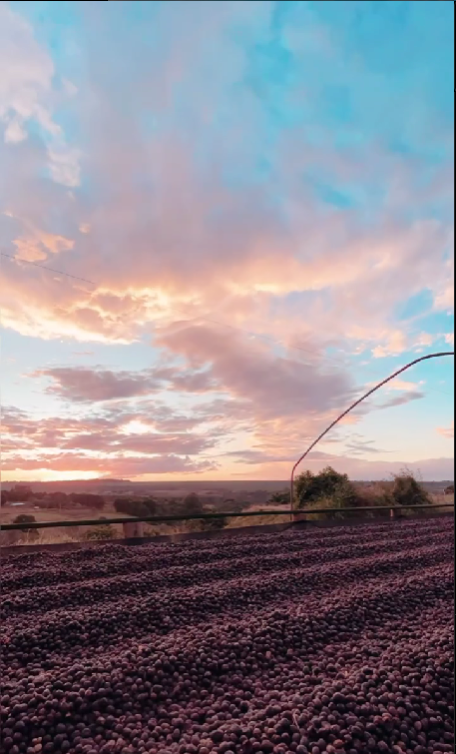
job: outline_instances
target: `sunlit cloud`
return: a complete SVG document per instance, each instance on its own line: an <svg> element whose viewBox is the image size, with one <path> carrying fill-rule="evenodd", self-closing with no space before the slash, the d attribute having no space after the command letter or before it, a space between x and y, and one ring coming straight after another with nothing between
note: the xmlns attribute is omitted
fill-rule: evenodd
<svg viewBox="0 0 456 754"><path fill-rule="evenodd" d="M407 338L405 333L399 330L393 332L388 336L386 344L383 346L376 346L372 351L373 358L386 358L387 356L396 355L403 353L407 350Z"/></svg>
<svg viewBox="0 0 456 754"><path fill-rule="evenodd" d="M36 125L40 128L48 142L49 169L54 179L59 183L74 186L79 184L79 154L75 149L68 147L62 129L53 116L52 105L55 99L54 90L55 65L49 52L35 40L33 27L20 14L15 12L5 3L0 3L0 121L4 124L3 135L5 143L13 148L29 138L29 126ZM70 94L67 86L65 91Z"/></svg>
<svg viewBox="0 0 456 754"><path fill-rule="evenodd" d="M7 473L67 474L64 463L80 474L196 474L239 473L234 454L244 449L245 466L258 473L284 472L286 462L384 371L444 342L455 345L447 315L454 310L453 215L453 103L444 83L453 57L449 10L437 15L430 4L409 2L400 30L389 4L381 4L382 44L365 44L358 34L357 9L347 6L341 19L331 4L274 3L258 1L144 3L140 21L132 4L66 3L71 22L60 27L65 39L57 53L54 42L56 4L48 4L38 20L32 4L0 4L0 240L3 254L0 276L2 328L33 354L30 385L52 412L82 412L80 425L56 417L41 431L27 419L27 430L8 431ZM427 383L396 380L381 398L345 418L342 433L368 420L379 430L387 410L425 412ZM352 443L351 451L372 460L374 447L389 453L384 442L371 444ZM8 375L8 400L21 405L18 374ZM442 452L444 434L435 432L431 426L437 456ZM85 416L92 409L107 426L92 425ZM20 444L32 445L32 457L23 455ZM155 419L144 415L154 405ZM114 352L117 368L107 363Z"/></svg>
<svg viewBox="0 0 456 754"><path fill-rule="evenodd" d="M452 421L450 426L438 428L437 431L441 436L447 439L454 440L454 421Z"/></svg>

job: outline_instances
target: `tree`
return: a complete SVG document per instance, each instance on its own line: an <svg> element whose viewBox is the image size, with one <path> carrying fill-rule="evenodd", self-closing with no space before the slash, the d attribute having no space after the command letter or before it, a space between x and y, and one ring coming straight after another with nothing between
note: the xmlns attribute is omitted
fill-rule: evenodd
<svg viewBox="0 0 456 754"><path fill-rule="evenodd" d="M124 498L119 498L114 501L114 508L118 513L122 513L126 515L137 516L142 514L138 511L138 507L137 502L130 499Z"/></svg>
<svg viewBox="0 0 456 754"><path fill-rule="evenodd" d="M88 508L96 510L102 510L105 504L105 500L103 496L90 493L73 493L69 496L72 502L82 506Z"/></svg>
<svg viewBox="0 0 456 754"><path fill-rule="evenodd" d="M26 502L32 497L33 493L31 488L27 485L15 485L11 490L7 491L7 498L9 502Z"/></svg>
<svg viewBox="0 0 456 754"><path fill-rule="evenodd" d="M115 538L115 530L113 526L108 524L103 524L90 528L87 532L85 538L89 541L101 541L110 540Z"/></svg>
<svg viewBox="0 0 456 754"><path fill-rule="evenodd" d="M48 508L57 508L64 507L68 501L68 497L65 492L58 491L48 494Z"/></svg>
<svg viewBox="0 0 456 754"><path fill-rule="evenodd" d="M276 492L271 495L269 502L272 503L282 504L286 504L290 502L290 494L288 490L285 490L280 492Z"/></svg>
<svg viewBox="0 0 456 754"><path fill-rule="evenodd" d="M147 515L150 516L156 516L158 511L158 502L153 498L148 498L142 501L145 508L147 511Z"/></svg>
<svg viewBox="0 0 456 754"><path fill-rule="evenodd" d="M191 493L185 497L183 501L183 513L187 515L198 515L203 512L203 506L199 497L195 493Z"/></svg>
<svg viewBox="0 0 456 754"><path fill-rule="evenodd" d="M119 498L114 501L114 507L117 513L121 513L139 518L149 517L155 515L156 511L156 502L152 499L144 500L123 498Z"/></svg>

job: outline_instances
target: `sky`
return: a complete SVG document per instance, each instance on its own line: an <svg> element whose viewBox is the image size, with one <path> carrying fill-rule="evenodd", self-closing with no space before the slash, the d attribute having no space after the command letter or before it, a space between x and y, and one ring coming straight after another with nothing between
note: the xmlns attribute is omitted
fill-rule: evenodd
<svg viewBox="0 0 456 754"><path fill-rule="evenodd" d="M454 349L454 73L454 5L451 1L325 2L222 0L155 2L53 2L0 2L0 247L2 478L7 481L111 477L143 480L288 479L293 463L320 432L358 396L399 367L423 354ZM421 364L384 388L327 436L302 467L315 471L329 464L359 480L385 478L407 466L426 479L453 479L454 361L452 357Z"/></svg>

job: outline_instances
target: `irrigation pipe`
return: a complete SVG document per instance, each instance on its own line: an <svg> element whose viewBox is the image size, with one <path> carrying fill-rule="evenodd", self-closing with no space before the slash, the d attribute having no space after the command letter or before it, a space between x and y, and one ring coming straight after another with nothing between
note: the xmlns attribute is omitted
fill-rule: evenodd
<svg viewBox="0 0 456 754"><path fill-rule="evenodd" d="M449 351L430 354L414 360L392 374L372 388L353 403L328 426L307 449L300 457L294 465L291 472L290 485L290 518L293 522L294 510L294 482L295 472L300 463L304 460L320 441L345 417L365 400L389 382L419 363L433 359L454 356L454 352Z"/></svg>

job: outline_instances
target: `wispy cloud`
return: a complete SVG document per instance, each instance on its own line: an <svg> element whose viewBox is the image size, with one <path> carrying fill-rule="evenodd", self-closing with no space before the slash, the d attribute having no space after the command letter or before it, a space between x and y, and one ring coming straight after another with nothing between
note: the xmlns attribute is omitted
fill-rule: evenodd
<svg viewBox="0 0 456 754"><path fill-rule="evenodd" d="M380 404L379 408L384 409L388 409L405 405L408 403L415 401L420 400L424 398L424 393L420 391L409 391L402 395L393 398Z"/></svg>
<svg viewBox="0 0 456 754"><path fill-rule="evenodd" d="M54 367L35 371L31 376L35 378L47 378L52 383L46 388L47 392L69 401L80 402L99 402L116 401L136 397L147 396L169 388L193 393L206 392L217 387L217 383L213 380L208 372L195 370L189 370L182 372L175 368L169 367L158 367L142 371L108 370L101 367Z"/></svg>
<svg viewBox="0 0 456 754"><path fill-rule="evenodd" d="M142 3L139 15L135 4L69 3L58 12L69 14L58 52L54 44L56 3L37 13L32 4L0 4L0 246L17 261L1 259L2 323L11 336L49 344L79 342L71 351L94 361L90 366L49 368L36 361L34 387L49 404L70 410L116 403L120 423L125 401L133 417L141 400L174 403L175 412L166 419L172 437L172 424L225 433L226 447L200 445L201 462L208 465L245 447L244 462L284 463L351 401L374 372L442 342L455 343L447 317L454 309L453 216L453 105L446 82L453 55L451 6L412 1L406 4L400 25L390 3L339 6L333 3L204 2ZM390 387L398 393L375 405L393 409L414 401L418 412L424 388L404 380ZM90 431L82 429L58 440L79 442L80 465L88 470ZM125 367L117 371L102 365L111 348ZM372 406L349 417L344 430L374 414ZM128 442L145 448L146 436ZM17 385L7 387L18 403ZM195 411L194 423L181 409ZM174 458L162 467L177 468ZM59 275L35 264L63 271ZM163 446L163 460L173 454Z"/></svg>
<svg viewBox="0 0 456 754"><path fill-rule="evenodd" d="M29 138L29 127L38 126L48 144L48 167L51 175L56 182L68 186L78 186L80 178L79 153L73 148L68 147L62 128L56 120L52 111L55 100L54 80L56 73L54 63L50 54L35 38L33 28L22 16L9 8L7 3L0 3L0 119L4 126L3 136L5 143L13 148ZM67 85L64 89L69 92Z"/></svg>
<svg viewBox="0 0 456 754"><path fill-rule="evenodd" d="M437 429L437 432L444 438L453 440L454 438L454 420L449 427L441 427Z"/></svg>

